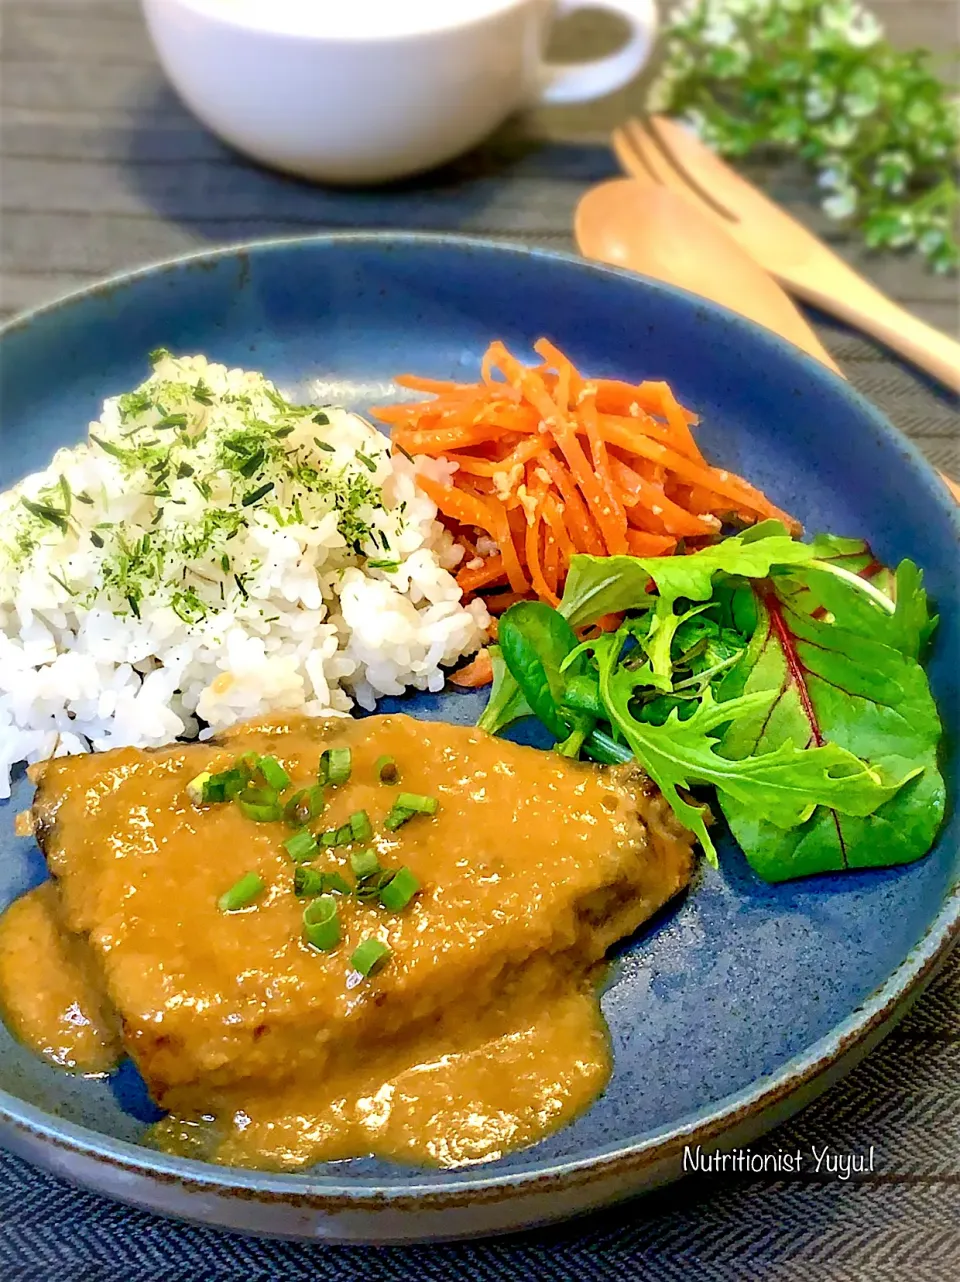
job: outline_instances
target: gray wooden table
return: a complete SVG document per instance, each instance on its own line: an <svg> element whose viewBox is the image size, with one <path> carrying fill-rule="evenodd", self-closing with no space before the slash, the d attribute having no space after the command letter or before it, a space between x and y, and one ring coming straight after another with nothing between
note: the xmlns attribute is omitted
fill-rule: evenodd
<svg viewBox="0 0 960 1282"><path fill-rule="evenodd" d="M653 1198L572 1224L486 1244L371 1251L256 1242L166 1222L79 1191L0 1154L0 1278L26 1280L155 1282L159 1279L479 1279L778 1279L940 1279L960 1273L960 958L955 959L904 1023L858 1071L774 1137L785 1148L829 1145L844 1152L876 1146L876 1174L856 1181L737 1178L690 1180ZM157 68L134 0L0 0L0 315L17 312L119 270L209 245L328 228L454 229L570 249L571 211L584 188L616 172L605 142L609 127L638 103L636 86L589 108L548 110L512 124L481 150L439 173L388 190L363 193L326 192L258 169L235 156L200 128L172 96ZM941 467L959 473L957 404L864 338L815 317L823 337L851 379ZM841 248L884 288L934 324L957 329L957 282L930 277L914 259L872 259L845 245ZM877 4L895 38L945 50L958 34L955 0L885 0ZM785 168L762 175L773 193L824 232L801 174ZM558 50L600 51L611 38L610 26L588 14L558 37Z"/></svg>

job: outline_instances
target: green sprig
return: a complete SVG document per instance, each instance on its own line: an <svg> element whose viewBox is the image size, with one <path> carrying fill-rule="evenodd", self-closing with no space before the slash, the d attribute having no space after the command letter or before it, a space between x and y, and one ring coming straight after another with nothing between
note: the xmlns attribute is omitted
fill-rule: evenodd
<svg viewBox="0 0 960 1282"><path fill-rule="evenodd" d="M954 223L960 200L954 166L960 138L960 111L932 70L927 49L897 50L884 38L882 24L857 0L682 0L670 10L665 26L665 60L649 104L653 109L684 118L716 152L738 158L771 147L796 155L812 167L823 195L820 203L826 215L858 231L872 249L915 249L935 272L953 271L960 263Z"/></svg>

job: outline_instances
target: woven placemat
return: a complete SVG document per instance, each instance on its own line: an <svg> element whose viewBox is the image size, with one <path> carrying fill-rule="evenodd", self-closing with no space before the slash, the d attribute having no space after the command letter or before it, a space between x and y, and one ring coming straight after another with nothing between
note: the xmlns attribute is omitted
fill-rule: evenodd
<svg viewBox="0 0 960 1282"><path fill-rule="evenodd" d="M792 1279L938 1282L960 1272L960 960L956 957L904 1022L858 1070L768 1141L768 1147L860 1154L874 1148L874 1174L844 1181L834 1176L777 1180L729 1175L691 1178L659 1194L565 1225L482 1243L379 1249L259 1241L164 1220L79 1190L0 1153L0 1278L5 1282L267 1282L308 1278L366 1282L472 1278L531 1282ZM201 130L171 95L158 71L134 0L0 0L3 37L0 53L0 312L9 314L126 268L210 245L327 229L376 228L459 231L569 249L572 210L583 189L615 173L604 132L634 101L629 91L593 108L544 113L512 125L483 149L435 175L375 193L326 192L249 166ZM852 381L940 467L959 472L957 402L864 338L818 317L819 333ZM880 286L937 325L956 327L956 284L928 277L914 259L869 260L843 247ZM886 0L886 11L930 41L951 39L950 0ZM806 187L795 171L776 170L761 175L775 196L824 233Z"/></svg>

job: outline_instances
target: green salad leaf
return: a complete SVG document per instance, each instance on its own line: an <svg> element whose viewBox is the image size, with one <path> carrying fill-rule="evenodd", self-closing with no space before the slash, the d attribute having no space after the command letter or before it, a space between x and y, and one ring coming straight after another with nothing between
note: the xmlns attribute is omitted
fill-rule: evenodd
<svg viewBox="0 0 960 1282"><path fill-rule="evenodd" d="M889 643L909 658L918 659L928 645L936 628L938 619L930 614L927 595L923 588L923 574L911 561L905 560L898 566L895 578L895 611L888 630Z"/></svg>
<svg viewBox="0 0 960 1282"><path fill-rule="evenodd" d="M491 734L498 734L518 720L532 715L531 709L524 698L517 682L507 667L499 646L490 645L488 649L493 671L493 684L488 702L477 723L478 727Z"/></svg>
<svg viewBox="0 0 960 1282"><path fill-rule="evenodd" d="M710 862L716 865L716 853L705 824L702 808L690 804L677 791L699 784L713 784L724 797L728 795L778 829L792 829L808 820L818 805L829 805L848 815L867 816L897 791L905 777L886 778L839 745L826 742L808 748L805 734L797 743L787 737L774 749L733 759L717 754L721 736L713 733L718 727L758 721L778 694L775 688L752 689L728 701L717 703L708 687L694 712L683 721L674 709L662 725L640 722L630 708L638 674L619 660L626 633L622 631L591 643L598 662L601 696L613 723L670 803L678 817L697 834Z"/></svg>
<svg viewBox="0 0 960 1282"><path fill-rule="evenodd" d="M733 832L752 866L768 880L777 881L813 873L910 862L927 853L942 820L945 801L944 785L936 764L941 725L918 654L934 628L919 570L907 560L896 570L897 606L891 615L829 573L805 566L771 580L758 592L762 610L746 661L736 667L721 686L721 695L737 699L760 690L774 691L773 697L731 723L723 739L722 752L737 759L760 759L789 742L839 746L861 758L884 777L905 779L906 785L871 814L857 817L828 802L789 831L778 831L755 807L721 788L717 796Z"/></svg>
<svg viewBox="0 0 960 1282"><path fill-rule="evenodd" d="M689 790L711 786L750 864L766 880L775 881L821 872L907 862L929 850L944 813L944 789L936 758L942 728L920 659L936 626L918 568L904 560L893 574L877 563L864 542L823 534L804 544L789 537L780 523L766 522L693 554L663 558L574 556L559 611L541 603L520 603L502 615L493 694L480 725L495 731L520 715L535 714L558 742L556 751L611 762L635 759L644 767L715 865L716 855L706 824L707 812ZM625 615L621 629L578 643L575 631L613 612Z"/></svg>
<svg viewBox="0 0 960 1282"><path fill-rule="evenodd" d="M654 607L656 599L647 590L652 579L661 599L672 602L681 597L694 601L705 601L711 598L714 577L721 571L751 577L764 577L774 566L807 563L817 558L820 548L794 541L778 521L766 521L714 545L688 555L647 558L624 556L604 557L577 555L572 560L559 610L573 626L592 622L606 614Z"/></svg>
<svg viewBox="0 0 960 1282"><path fill-rule="evenodd" d="M569 623L557 610L540 601L525 601L517 604L504 614L498 632L499 645L506 665L517 681L524 698L532 712L559 741L565 739L570 731L559 713L567 678L561 670L563 663L577 646L577 639Z"/></svg>

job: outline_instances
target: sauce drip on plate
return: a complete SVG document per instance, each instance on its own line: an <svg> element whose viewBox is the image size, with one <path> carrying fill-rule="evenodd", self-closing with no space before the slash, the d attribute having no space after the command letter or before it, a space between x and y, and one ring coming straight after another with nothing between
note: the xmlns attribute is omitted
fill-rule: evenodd
<svg viewBox="0 0 960 1282"><path fill-rule="evenodd" d="M114 1068L121 1054L118 1019L103 988L102 975L86 940L66 929L62 917L59 888L50 880L17 900L0 919L0 1008L13 1033L41 1057L62 1068L88 1075L100 1075Z"/></svg>

